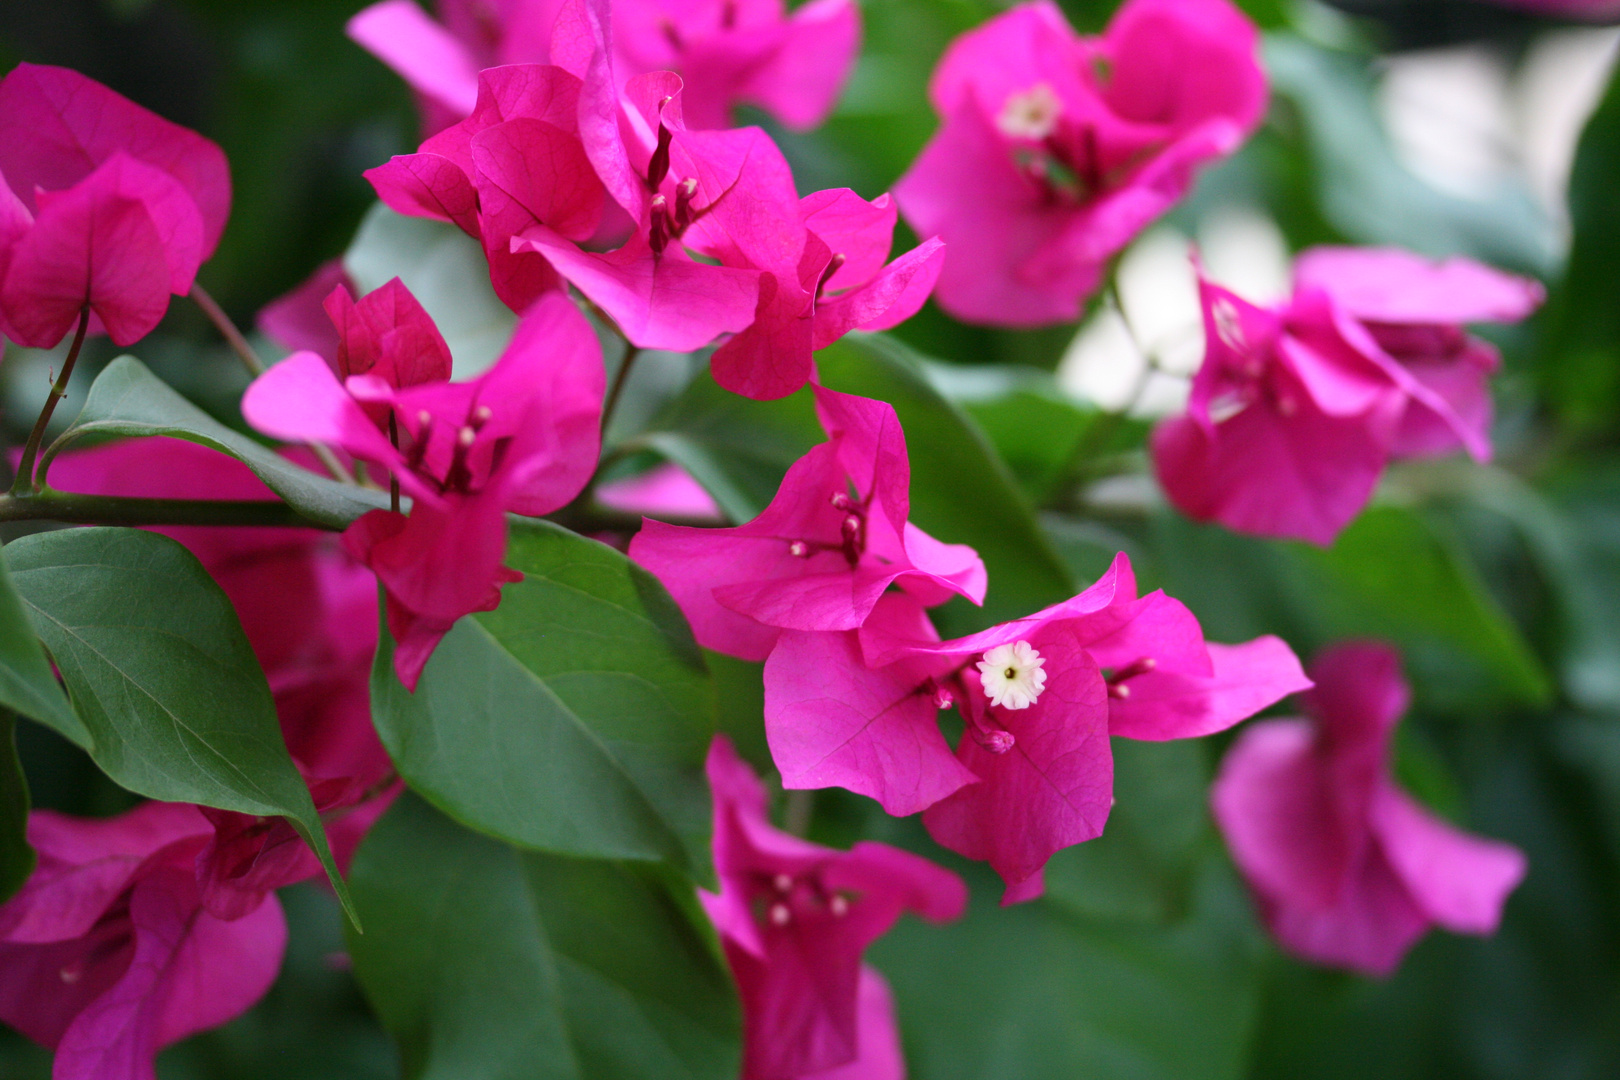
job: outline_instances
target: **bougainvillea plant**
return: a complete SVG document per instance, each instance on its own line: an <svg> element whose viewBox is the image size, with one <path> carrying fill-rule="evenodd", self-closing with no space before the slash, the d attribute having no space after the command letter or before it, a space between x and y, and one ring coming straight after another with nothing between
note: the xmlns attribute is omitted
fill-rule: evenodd
<svg viewBox="0 0 1620 1080"><path fill-rule="evenodd" d="M1107 1054L1043 1042L1041 1016L1081 1007L1050 988L1101 979L1124 1003L1093 1018L1104 1040L1133 1030L1133 999L1174 987L1152 1024L1177 1014L1180 987L1266 961L1393 978L1430 928L1490 937L1537 857L1473 824L1424 738L1396 727L1451 646L1547 700L1545 673L1448 539L1408 509L1442 483L1534 519L1494 456L1497 372L1547 291L1466 251L1318 241L1296 257L1286 298L1250 294L1190 243L1175 272L1199 302L1197 365L1174 376L1133 328L1121 258L1169 216L1187 229L1201 176L1241 188L1293 114L1265 126L1274 88L1300 96L1292 57L1230 0L1127 0L1086 34L1051 0L1003 5L934 51L909 165L873 176L812 149L846 89L854 122L886 100L859 57L864 15L847 0L386 0L347 14L347 35L409 85L421 131L357 168L379 200L345 258L314 266L244 334L198 281L230 227L232 166L219 146L72 69L21 62L0 80L0 336L53 369L43 404L35 393L0 506L0 1021L50 1053L52 1080L144 1080L181 1075L165 1048L253 1011L299 953L317 949L358 984L409 1077L812 1080L1110 1075ZM1140 378L1129 400L1099 405L1058 377L1049 329L1099 313L1121 319ZM52 736L121 795L92 814L31 807L11 714ZM176 377L163 328L193 317L246 365L247 379ZM947 365L901 344L952 336L1027 364ZM345 946L306 944L296 896L342 913ZM1239 1017L1189 1023L1190 1040L1252 1024L1253 1000L1233 995ZM1132 914L1076 952L1070 932L1115 907ZM1148 409L1149 383L1178 380L1175 405ZM1279 598L1290 588L1322 599L1305 620ZM93 373L76 420L57 409ZM1295 697L1307 719L1258 717ZM1519 5L1596 16L1604 5Z"/></svg>

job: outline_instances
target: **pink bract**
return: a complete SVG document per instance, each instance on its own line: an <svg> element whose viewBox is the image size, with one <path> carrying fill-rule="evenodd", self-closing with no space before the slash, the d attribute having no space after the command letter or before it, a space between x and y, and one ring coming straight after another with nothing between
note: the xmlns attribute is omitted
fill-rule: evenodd
<svg viewBox="0 0 1620 1080"><path fill-rule="evenodd" d="M375 572L387 591L387 619L397 645L396 668L404 684L413 689L434 647L459 617L498 605L499 587L522 577L503 567L507 512L538 516L566 504L582 490L597 466L605 378L595 332L565 295L544 296L520 321L511 343L489 372L462 384L438 381L396 386L372 372L340 380L317 353L296 353L256 380L243 398L243 415L258 429L279 438L331 444L391 473L413 502L409 515L381 509L364 515L345 534L346 548ZM390 425L401 445L391 442Z"/></svg>
<svg viewBox="0 0 1620 1080"><path fill-rule="evenodd" d="M766 663L766 732L786 788L840 786L878 799L891 814L923 813L934 839L963 855L990 862L1008 884L1007 903L1039 896L1039 874L1051 853L1100 835L1113 801L1110 735L1157 740L1200 736L1219 731L1309 684L1288 646L1267 636L1237 647L1206 644L1196 620L1184 606L1158 592L1139 598L1128 560L1121 554L1108 573L1083 594L1041 612L960 640L940 642L920 607L903 595L887 594L856 633L784 633ZM1022 642L1039 653L1047 677L1037 700L1023 709L992 704L973 663L993 649ZM938 711L953 705L964 719L964 733L953 754L938 727Z"/></svg>
<svg viewBox="0 0 1620 1080"><path fill-rule="evenodd" d="M21 892L0 907L0 1018L33 1040L55 1050L55 1080L152 1080L154 1056L162 1047L240 1015L263 996L278 973L288 934L279 902L265 891L246 901L234 918L220 919L205 909L194 866L213 829L196 807L182 804L148 803L110 820L81 820L38 809L30 815L27 837L39 854L39 865Z"/></svg>
<svg viewBox="0 0 1620 1080"><path fill-rule="evenodd" d="M1385 977L1393 972L1412 945L1435 924L1459 933L1494 934L1504 902L1525 874L1525 857L1514 847L1461 832L1429 813L1396 787L1391 776L1390 739L1410 700L1396 651L1378 643L1350 643L1328 650L1310 668L1317 687L1305 700L1312 720L1272 720L1250 726L1228 753L1210 794L1215 817L1272 933L1283 947L1307 960Z"/></svg>
<svg viewBox="0 0 1620 1080"><path fill-rule="evenodd" d="M1100 39L1078 37L1051 0L1033 0L955 40L934 73L929 95L944 124L894 190L901 210L920 236L939 235L949 247L935 297L945 310L963 321L1008 326L1035 326L1077 319L1112 257L1186 193L1200 167L1235 150L1260 121L1267 102L1267 84L1257 58L1258 36L1251 22L1226 0L1129 0Z"/></svg>
<svg viewBox="0 0 1620 1080"><path fill-rule="evenodd" d="M958 594L981 604L987 580L982 562L969 547L939 543L908 522L910 471L903 433L892 407L882 402L815 388L819 415L831 438L791 466L774 500L756 519L733 529L690 528L647 520L630 545L630 556L660 579L683 610L700 645L746 659L763 660L783 630L834 631L858 628L887 588L896 584L932 606Z"/></svg>
<svg viewBox="0 0 1620 1080"><path fill-rule="evenodd" d="M859 10L854 0L814 0L787 13L781 0L620 0L613 6L614 62L621 79L665 69L679 73L686 88L688 118L695 128L726 128L736 103L758 105L796 131L816 127L829 114L854 62L860 36ZM564 0L505 0L493 5L476 5L468 0L439 0L437 22L412 0L384 0L361 11L348 23L349 36L396 71L422 98L425 125L431 134L470 114L475 106L480 69L522 63L566 63L566 49L555 42L556 23L573 15Z"/></svg>
<svg viewBox="0 0 1620 1080"><path fill-rule="evenodd" d="M149 333L166 313L169 296L189 293L199 267L217 248L230 206L230 180L225 156L215 144L160 117L72 70L24 63L0 80L0 332L23 345L53 348L89 309L95 330L104 330L118 345L129 345Z"/></svg>
<svg viewBox="0 0 1620 1080"><path fill-rule="evenodd" d="M1399 250L1318 248L1299 257L1294 297L1275 308L1260 308L1205 280L1201 285L1207 351L1184 415L1160 424L1151 441L1156 471L1170 501L1191 517L1218 522L1237 531L1330 543L1367 503L1389 460L1465 449L1479 460L1488 459L1491 410L1487 379L1498 363L1494 349L1463 331L1466 321L1518 321L1534 310L1543 296L1539 285L1460 258L1436 264Z"/></svg>
<svg viewBox="0 0 1620 1080"><path fill-rule="evenodd" d="M714 861L720 884L719 895L700 890L699 897L719 933L742 999L744 1019L744 1080L791 1080L829 1073L840 1080L888 1080L898 1076L892 1025L880 978L862 968L861 953L907 910L939 923L960 917L968 895L959 877L917 856L880 843L862 842L846 853L822 847L774 829L768 822L764 788L722 735L710 748L706 770L714 797Z"/></svg>

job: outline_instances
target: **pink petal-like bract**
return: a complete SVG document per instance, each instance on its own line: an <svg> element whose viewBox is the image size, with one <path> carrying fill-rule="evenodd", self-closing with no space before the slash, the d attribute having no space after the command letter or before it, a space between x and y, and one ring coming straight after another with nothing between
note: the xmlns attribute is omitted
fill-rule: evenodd
<svg viewBox="0 0 1620 1080"><path fill-rule="evenodd" d="M948 246L935 297L946 311L965 321L1005 326L1035 326L1077 319L1112 257L1187 193L1199 168L1236 150L1262 118L1268 94L1254 26L1228 0L1128 0L1100 39L1079 37L1052 0L1030 0L955 40L935 70L929 93L943 125L894 190L901 209L920 236L939 235Z"/></svg>
<svg viewBox="0 0 1620 1080"><path fill-rule="evenodd" d="M0 204L0 328L20 343L40 348L57 345L87 309L118 345L129 345L152 330L167 309L169 295L189 292L200 265L212 255L224 230L232 193L225 156L215 144L154 114L80 74L67 69L23 63L0 80Z"/></svg>
<svg viewBox="0 0 1620 1080"><path fill-rule="evenodd" d="M711 746L706 769L714 796L714 858L721 892L698 894L721 939L744 1005L744 1080L764 1080L827 1075L854 1080L888 1080L899 1075L891 1011L882 981L861 965L862 952L907 910L934 922L954 920L964 911L968 893L958 877L919 857L879 843L862 842L846 853L822 847L774 829L768 822L764 788L722 735Z"/></svg>
<svg viewBox="0 0 1620 1080"><path fill-rule="evenodd" d="M41 810L30 815L28 839L39 853L39 865L20 893L0 907L0 1019L57 1053L53 1075L64 1080L152 1080L154 1057L162 1047L238 1016L263 996L278 973L288 934L278 901L265 892L233 918L221 919L206 910L194 863L212 830L206 818L191 805L148 803L113 819L81 820Z"/></svg>
<svg viewBox="0 0 1620 1080"><path fill-rule="evenodd" d="M1395 249L1316 248L1302 255L1295 266L1296 292L1276 309L1259 308L1207 281L1200 283L1207 349L1185 413L1158 426L1151 443L1156 471L1170 501L1189 516L1244 532L1330 544L1365 506L1390 459L1466 450L1478 460L1490 458L1491 404L1487 380L1498 364L1495 349L1464 332L1464 321L1517 321L1533 311L1544 295L1540 285L1460 258L1437 264Z"/></svg>
<svg viewBox="0 0 1620 1080"><path fill-rule="evenodd" d="M1393 785L1390 757L1391 735L1410 698L1395 650L1377 643L1348 643L1322 654L1309 670L1317 685L1305 700L1313 720L1270 720L1250 726L1228 752L1211 792L1214 815L1271 931L1284 948L1309 961L1381 976L1392 974L1412 945L1433 925L1476 936L1494 934L1506 900L1526 872L1525 856L1513 846L1469 835L1436 818Z"/></svg>
<svg viewBox="0 0 1620 1080"><path fill-rule="evenodd" d="M817 388L816 396L823 423L831 437L792 466L772 503L755 520L731 529L700 529L647 521L631 543L630 556L658 576L686 614L700 645L746 659L763 660L782 630L841 631L859 628L890 584L917 591L932 605L958 594L981 604L986 582L982 561L968 548L937 543L908 523L910 473L903 434L893 408L885 403Z"/></svg>

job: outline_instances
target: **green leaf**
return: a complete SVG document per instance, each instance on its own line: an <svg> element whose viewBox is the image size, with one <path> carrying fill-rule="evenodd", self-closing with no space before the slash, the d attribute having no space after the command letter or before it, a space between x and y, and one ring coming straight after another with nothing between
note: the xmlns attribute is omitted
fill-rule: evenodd
<svg viewBox="0 0 1620 1080"><path fill-rule="evenodd" d="M746 522L759 514L775 495L789 466L826 437L815 415L813 399L808 388L777 401L757 402L723 390L705 370L696 376L679 397L661 414L641 441L689 471L734 522Z"/></svg>
<svg viewBox="0 0 1620 1080"><path fill-rule="evenodd" d="M1620 315L1612 301L1612 289L1604 287L1620 273L1620 209L1614 197L1615 180L1620 174L1620 77L1612 78L1603 100L1588 121L1571 172L1567 202L1574 232L1562 279L1553 288L1541 323L1547 328L1541 355L1532 370L1564 420L1587 430L1613 431L1620 405Z"/></svg>
<svg viewBox="0 0 1620 1080"><path fill-rule="evenodd" d="M1374 507L1364 512L1327 551L1295 545L1308 574L1298 594L1318 597L1321 619L1340 637L1367 635L1391 637L1410 648L1437 639L1471 656L1520 699L1533 704L1544 704L1553 692L1549 677L1513 622L1484 588L1461 546L1437 530L1430 519L1397 507Z"/></svg>
<svg viewBox="0 0 1620 1080"><path fill-rule="evenodd" d="M252 815L283 816L316 852L347 907L347 896L309 792L286 750L269 687L228 599L190 552L168 537L137 529L79 528L26 536L4 547L15 589L62 675L89 740L85 747L106 775L130 791L157 800L196 803Z"/></svg>
<svg viewBox="0 0 1620 1080"><path fill-rule="evenodd" d="M387 507L386 494L336 482L298 466L258 442L217 422L178 394L132 356L116 358L94 382L82 412L66 433L52 446L40 469L42 479L52 457L77 439L93 436L172 436L207 446L241 460L271 489L313 523L343 529L368 510Z"/></svg>
<svg viewBox="0 0 1620 1080"><path fill-rule="evenodd" d="M928 1080L1085 1077L1089 1080L1236 1080L1244 1074L1249 1037L1258 1013L1258 969L1246 898L1214 858L1205 861L1189 918L1171 927L1083 919L1048 901L999 908L994 901L1000 885L974 870L975 897L966 919L943 928L905 919L871 950L871 958L892 982L916 1077Z"/></svg>
<svg viewBox="0 0 1620 1080"><path fill-rule="evenodd" d="M4 560L0 558L0 705L41 722L59 732L82 748L91 742L89 733L73 710L54 675L27 613L13 586Z"/></svg>
<svg viewBox="0 0 1620 1080"><path fill-rule="evenodd" d="M701 766L716 726L713 683L679 609L653 577L612 549L547 522L513 522L506 564L526 575L522 582L504 586L500 608L460 620L435 651L414 694L406 691L392 670L392 644L385 627L371 682L377 731L404 777L439 808L463 824L524 847L587 857L664 860L694 871L708 864L709 807Z"/></svg>
<svg viewBox="0 0 1620 1080"><path fill-rule="evenodd" d="M465 830L407 793L373 829L355 859L351 882L370 929L349 938L356 974L383 1023L400 1043L404 1075L411 1080L735 1080L740 1058L738 1009L715 946L686 885L665 882L648 866L524 853Z"/></svg>
<svg viewBox="0 0 1620 1080"><path fill-rule="evenodd" d="M1374 74L1367 59L1317 46L1293 35L1281 33L1267 37L1264 54L1275 95L1292 105L1311 150L1322 213L1345 236L1359 243L1395 244L1435 257L1462 255L1526 271L1545 273L1556 263L1557 229L1524 184L1504 185L1489 198L1471 199L1447 195L1413 174L1397 157L1376 110Z"/></svg>
<svg viewBox="0 0 1620 1080"><path fill-rule="evenodd" d="M1060 851L1048 863L1045 874L1047 899L1086 916L1148 923L1166 923L1185 915L1201 840L1210 831L1206 807L1210 777L1203 746L1191 740L1149 743L1117 738L1113 743L1115 805L1101 837Z"/></svg>
<svg viewBox="0 0 1620 1080"><path fill-rule="evenodd" d="M1073 595L1075 581L1039 526L1027 496L973 421L931 386L917 356L894 339L876 335L852 335L816 355L823 383L832 389L887 401L895 408L904 429L911 466L911 521L944 542L971 544L986 562L990 584L983 611L957 600L943 610L942 633L956 634L1020 616Z"/></svg>
<svg viewBox="0 0 1620 1080"><path fill-rule="evenodd" d="M30 798L26 779L17 756L15 740L15 718L8 712L0 711L0 904L10 898L25 884L36 864L36 856L27 841L26 830L30 807Z"/></svg>
<svg viewBox="0 0 1620 1080"><path fill-rule="evenodd" d="M488 265L480 245L453 224L400 215L379 202L368 213L344 257L344 266L362 294L375 290L398 276L432 318L452 351L455 379L467 379L489 368L510 341L516 319L495 294L489 280Z"/></svg>

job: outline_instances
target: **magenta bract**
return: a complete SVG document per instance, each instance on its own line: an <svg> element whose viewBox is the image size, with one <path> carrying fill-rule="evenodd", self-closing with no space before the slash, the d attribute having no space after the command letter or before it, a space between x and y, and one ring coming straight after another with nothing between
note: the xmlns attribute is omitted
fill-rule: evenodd
<svg viewBox="0 0 1620 1080"><path fill-rule="evenodd" d="M1377 643L1351 643L1327 651L1310 666L1317 687L1305 700L1311 720L1270 720L1250 726L1227 754L1211 793L1213 811L1236 862L1255 893L1263 917L1281 946L1307 960L1381 976L1392 974L1409 948L1434 924L1459 933L1494 934L1504 902L1525 874L1525 858L1515 847L1463 833L1430 814L1393 784L1389 740L1410 699L1395 650Z"/></svg>
<svg viewBox="0 0 1620 1080"><path fill-rule="evenodd" d="M678 72L686 88L688 121L696 128L726 128L736 103L756 104L796 131L814 128L828 116L854 61L860 38L859 10L855 0L814 0L787 13L781 0L619 0L613 5L614 64L622 78L663 70ZM361 11L348 23L349 36L396 71L421 97L425 125L431 134L470 114L475 106L480 69L521 63L566 63L567 46L559 47L554 36L558 18L579 18L564 0L507 0L491 5L459 0L439 0L437 23L412 0L384 0Z"/></svg>
<svg viewBox="0 0 1620 1080"><path fill-rule="evenodd" d="M714 862L720 882L719 895L700 890L699 897L719 933L742 999L744 1019L744 1080L792 1080L842 1066L851 1071L832 1073L853 1080L887 1080L898 1077L891 1017L886 1025L881 979L862 969L862 952L907 910L937 923L959 918L966 905L968 891L957 876L917 856L880 843L862 842L846 853L823 847L774 829L768 822L764 788L722 735L710 748L706 769L714 799Z"/></svg>
<svg viewBox="0 0 1620 1080"><path fill-rule="evenodd" d="M894 190L901 210L920 236L941 236L949 247L936 294L942 308L966 322L1032 327L1078 319L1086 298L1100 285L1108 261L1187 192L1198 168L1235 150L1260 121L1268 98L1254 25L1226 0L1129 0L1100 39L1079 38L1051 0L1032 0L955 40L934 73L929 95L944 124Z"/></svg>
<svg viewBox="0 0 1620 1080"><path fill-rule="evenodd" d="M1206 341L1206 357L1195 379L1186 414L1161 424L1151 440L1156 471L1170 501L1190 516L1244 532L1330 543L1367 503L1389 459L1466 450L1477 459L1488 460L1491 410L1487 379L1498 363L1494 349L1462 331L1465 321L1518 321L1535 309L1543 295L1540 285L1460 258L1436 264L1399 250L1318 248L1299 257L1294 297L1274 309L1259 308L1204 280L1201 284Z"/></svg>
<svg viewBox="0 0 1620 1080"><path fill-rule="evenodd" d="M228 215L231 189L226 157L213 142L161 118L86 77L67 69L21 63L0 82L0 332L25 346L53 347L71 330L86 307L115 343L128 346L151 331L166 312L169 296L189 293L198 269L217 247Z"/></svg>
<svg viewBox="0 0 1620 1080"><path fill-rule="evenodd" d="M630 544L630 556L660 579L683 610L700 645L748 660L763 660L783 630L840 631L860 626L889 585L898 585L933 606L957 594L981 604L987 580L982 562L969 547L939 543L908 522L910 469L903 434L893 408L886 403L815 388L818 411L830 438L792 466L772 503L753 522L727 530L675 526L648 520Z"/></svg>
<svg viewBox="0 0 1620 1080"><path fill-rule="evenodd" d="M206 909L195 866L214 829L196 806L149 802L114 819L81 820L39 809L30 815L27 837L39 854L39 864L23 890L0 908L0 1018L33 1040L55 1050L55 1080L152 1080L154 1057L162 1047L240 1015L263 996L278 973L288 934L279 902L265 890L247 895L232 918L219 918Z"/></svg>
<svg viewBox="0 0 1620 1080"><path fill-rule="evenodd" d="M938 842L969 857L988 861L1007 882L1009 903L1040 895L1040 871L1053 852L1100 835L1113 801L1110 735L1160 740L1217 732L1309 684L1288 646L1269 636L1238 646L1206 645L1198 622L1184 606L1158 592L1138 598L1128 559L1121 554L1104 578L1072 600L966 638L941 643L915 600L894 593L883 597L856 633L784 633L765 666L767 735L786 788L841 786L877 799L894 815L924 811L924 822ZM1008 664L1008 679L1031 658L1040 672L1024 699L995 697L989 668ZM953 754L938 727L938 710L954 705L964 720L964 732Z"/></svg>
<svg viewBox="0 0 1620 1080"><path fill-rule="evenodd" d="M490 371L463 384L439 381L394 385L373 371L340 381L317 353L296 353L256 380L243 399L243 415L257 428L276 437L331 444L392 474L413 502L409 515L383 510L368 512L344 534L349 551L373 570L387 590L387 617L397 645L396 667L403 682L412 689L437 643L460 616L497 606L500 586L522 577L503 567L507 512L538 516L566 504L583 488L597 465L605 378L596 334L566 296L556 293L543 297L520 321L511 343ZM415 341L439 341L418 325Z"/></svg>

